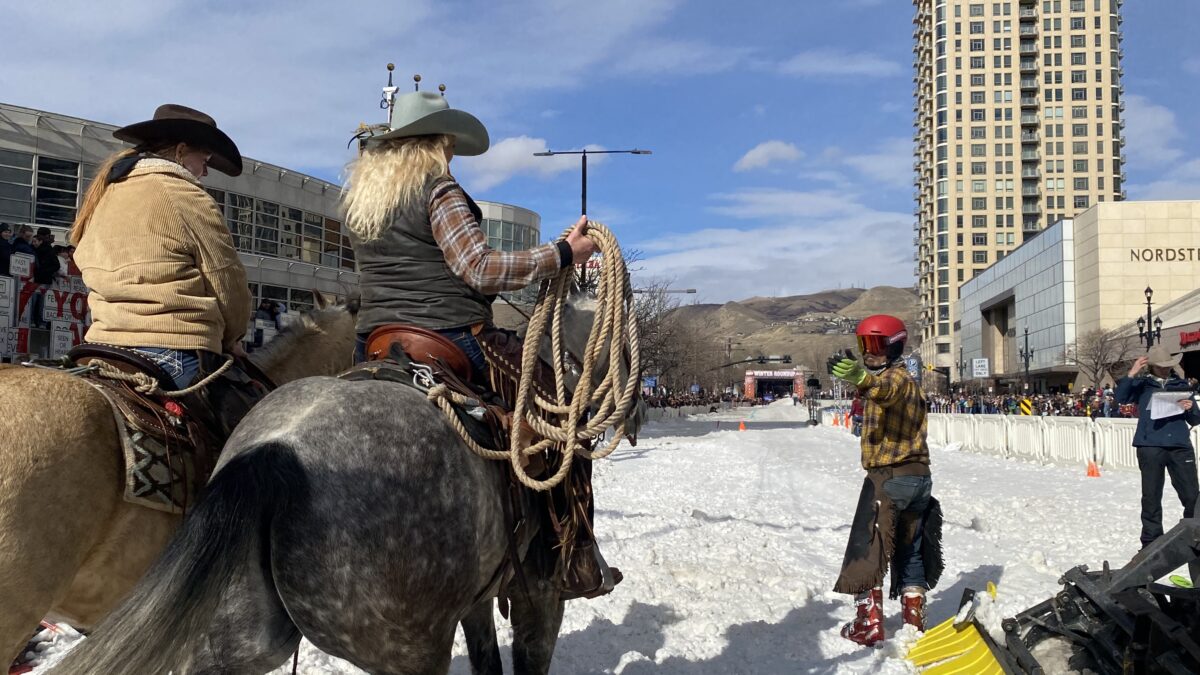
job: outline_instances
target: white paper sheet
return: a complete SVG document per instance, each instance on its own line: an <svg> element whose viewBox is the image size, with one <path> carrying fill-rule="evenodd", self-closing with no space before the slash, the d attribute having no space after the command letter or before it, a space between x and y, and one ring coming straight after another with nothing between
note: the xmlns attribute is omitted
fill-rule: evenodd
<svg viewBox="0 0 1200 675"><path fill-rule="evenodd" d="M1157 420L1183 414L1184 410L1178 406L1178 401L1186 399L1190 397L1190 392L1160 392L1152 394L1150 408L1151 420Z"/></svg>

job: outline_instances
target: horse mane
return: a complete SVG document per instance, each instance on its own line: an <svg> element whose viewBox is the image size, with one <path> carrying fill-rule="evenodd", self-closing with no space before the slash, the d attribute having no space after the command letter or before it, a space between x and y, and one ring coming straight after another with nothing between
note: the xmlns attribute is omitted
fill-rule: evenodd
<svg viewBox="0 0 1200 675"><path fill-rule="evenodd" d="M327 326L341 314L348 314L353 310L344 305L334 305L301 313L298 318L279 331L273 339L249 355L251 362L260 369L271 375L278 385L283 383L274 375L285 367L288 359L294 357L297 351L302 348L308 349L314 354L322 354L328 349L338 348L336 336L329 334ZM346 355L346 368L350 365L351 355L348 351Z"/></svg>

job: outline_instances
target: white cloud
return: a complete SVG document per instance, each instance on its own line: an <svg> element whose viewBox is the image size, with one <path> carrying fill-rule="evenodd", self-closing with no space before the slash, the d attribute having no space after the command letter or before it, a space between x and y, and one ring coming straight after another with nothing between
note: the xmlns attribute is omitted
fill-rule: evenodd
<svg viewBox="0 0 1200 675"><path fill-rule="evenodd" d="M788 75L811 77L855 76L860 77L884 77L900 74L905 71L901 64L872 54L833 49L821 48L801 52L779 65L779 72Z"/></svg>
<svg viewBox="0 0 1200 675"><path fill-rule="evenodd" d="M842 158L844 163L854 168L864 175L891 187L906 187L912 185L914 176L912 166L914 158L914 150L912 140L905 138L893 138L885 141L873 152L855 155L849 155Z"/></svg>
<svg viewBox="0 0 1200 675"><path fill-rule="evenodd" d="M800 159L805 155L794 144L777 140L771 140L759 144L744 154L735 164L733 168L737 173L766 167L775 162L793 162Z"/></svg>
<svg viewBox="0 0 1200 675"><path fill-rule="evenodd" d="M461 157L454 160L464 168L464 183L470 190L482 192L503 183L517 175L531 175L543 178L549 178L567 171L579 171L582 164L578 155L562 155L538 157L533 154L550 150L545 139L520 136L507 138L493 144L486 154L475 157ZM589 166L605 162L605 155L597 155L588 159ZM587 150L602 150L602 146L588 145Z"/></svg>
<svg viewBox="0 0 1200 675"><path fill-rule="evenodd" d="M854 187L848 176L844 173L840 171L832 169L819 169L803 171L797 176L802 179L810 181L816 181L830 184L835 188L839 190L849 190Z"/></svg>
<svg viewBox="0 0 1200 675"><path fill-rule="evenodd" d="M1178 166L1168 171L1164 171L1159 179L1145 184L1133 184L1128 187L1131 197L1140 200L1200 200L1200 159L1194 159Z"/></svg>
<svg viewBox="0 0 1200 675"><path fill-rule="evenodd" d="M882 212L866 207L845 193L807 192L757 189L714 195L721 204L712 210L750 223L749 227L716 228L672 235L632 244L647 253L639 277L673 279L673 286L697 288L705 301L718 302L742 299L760 294L765 286L784 294L814 292L851 278L870 285L886 284L904 286L912 284L911 248L904 244L913 222L910 214Z"/></svg>
<svg viewBox="0 0 1200 675"><path fill-rule="evenodd" d="M713 212L739 219L763 219L783 222L791 219L842 216L861 213L865 208L846 195L834 192L810 192L765 188L750 188L731 193L721 193L713 195L714 199L726 203L710 208Z"/></svg>
<svg viewBox="0 0 1200 675"><path fill-rule="evenodd" d="M1127 145L1125 151L1128 162L1135 166L1163 166L1179 160L1184 153L1175 145L1183 136L1177 124L1175 113L1167 107L1155 104L1141 95L1131 94L1125 97L1127 108L1125 112Z"/></svg>

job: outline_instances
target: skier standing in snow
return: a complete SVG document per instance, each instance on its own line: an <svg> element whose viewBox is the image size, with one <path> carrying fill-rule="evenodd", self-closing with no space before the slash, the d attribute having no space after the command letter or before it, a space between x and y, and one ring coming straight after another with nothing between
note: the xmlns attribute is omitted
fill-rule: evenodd
<svg viewBox="0 0 1200 675"><path fill-rule="evenodd" d="M901 359L907 336L903 321L890 315L873 315L862 320L855 331L864 363L848 356L831 364L831 374L855 386L864 402L861 436L862 466L867 472L853 522L842 569L834 590L855 595L856 618L842 628L842 637L869 646L884 640L882 581L891 562L891 599L902 598L904 623L924 631L925 591L934 587L942 571L940 506L931 494L932 483L927 442L927 406L922 392Z"/></svg>

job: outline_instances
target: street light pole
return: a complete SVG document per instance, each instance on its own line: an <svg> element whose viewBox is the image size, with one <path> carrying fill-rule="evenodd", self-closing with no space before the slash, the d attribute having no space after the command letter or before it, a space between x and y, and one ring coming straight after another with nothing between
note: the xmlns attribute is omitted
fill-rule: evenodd
<svg viewBox="0 0 1200 675"><path fill-rule="evenodd" d="M1024 348L1018 351L1024 363L1024 387L1027 392L1029 389L1029 367L1034 351L1029 346L1029 330L1027 326L1024 331Z"/></svg>
<svg viewBox="0 0 1200 675"><path fill-rule="evenodd" d="M964 356L964 351L962 346L960 346L960 353L957 367L958 365L959 382L960 390L964 389L964 373L967 365Z"/></svg>
<svg viewBox="0 0 1200 675"><path fill-rule="evenodd" d="M1146 299L1146 318L1138 318L1137 323L1139 330L1139 338L1145 345L1147 353L1152 348L1156 340L1161 344L1161 331L1162 321L1160 317L1152 319L1151 301L1153 293L1153 289L1148 286L1144 292Z"/></svg>
<svg viewBox="0 0 1200 675"><path fill-rule="evenodd" d="M587 215L587 155L592 154L623 154L646 155L652 154L652 150L636 149L626 150L589 150L585 149L578 151L555 151L551 150L534 153L534 156L543 157L562 155L581 155L581 215Z"/></svg>

